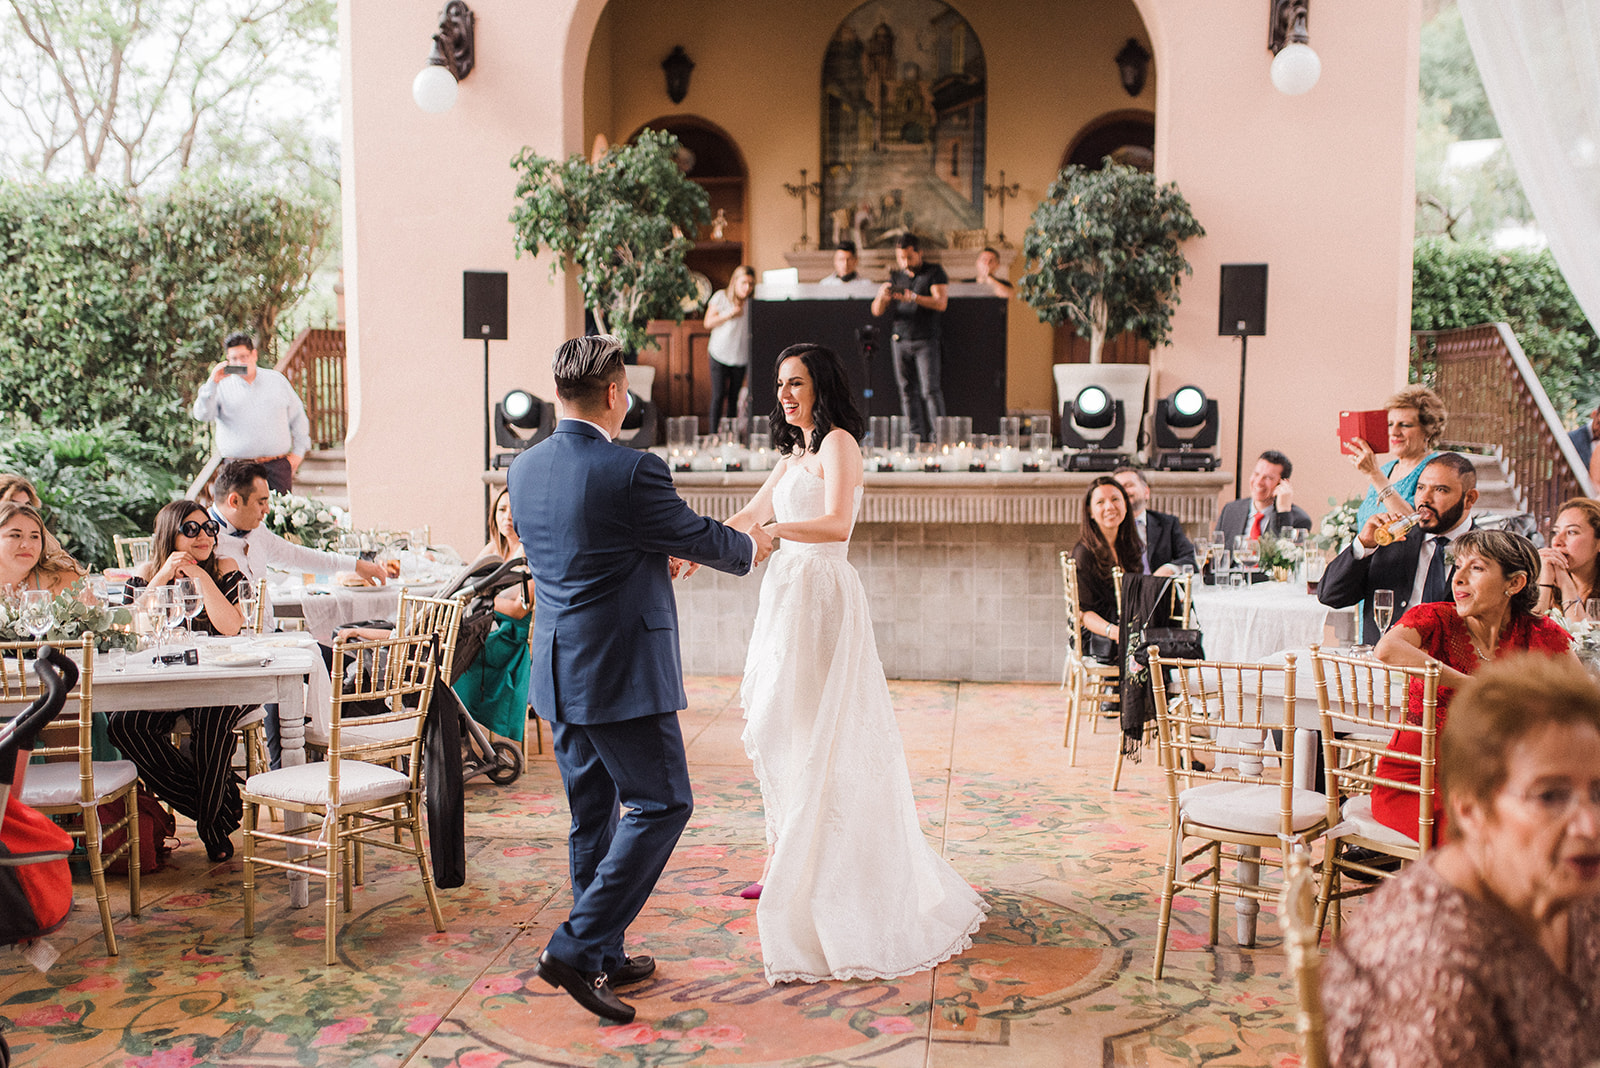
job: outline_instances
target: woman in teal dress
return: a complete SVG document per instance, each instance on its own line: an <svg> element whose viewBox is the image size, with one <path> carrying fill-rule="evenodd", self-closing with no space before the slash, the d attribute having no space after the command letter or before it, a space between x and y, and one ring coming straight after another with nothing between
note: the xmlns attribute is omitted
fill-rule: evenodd
<svg viewBox="0 0 1600 1068"><path fill-rule="evenodd" d="M522 745L527 718L527 699L530 667L529 632L532 617L531 591L520 583L501 591L494 599L494 623L477 658L463 669L452 686L474 719L494 734ZM492 555L506 561L523 557L523 550L512 523L508 492L502 488L493 503L490 540L479 555L480 559Z"/></svg>
<svg viewBox="0 0 1600 1068"><path fill-rule="evenodd" d="M1388 413L1388 450L1396 458L1381 466L1370 445L1358 438L1344 444L1354 466L1369 478L1371 485L1358 511L1356 522L1358 530L1371 516L1381 512L1408 513L1412 511L1416 488L1422 469L1438 452L1436 446L1446 425L1447 413L1439 396L1427 387L1412 384L1393 395L1385 405Z"/></svg>

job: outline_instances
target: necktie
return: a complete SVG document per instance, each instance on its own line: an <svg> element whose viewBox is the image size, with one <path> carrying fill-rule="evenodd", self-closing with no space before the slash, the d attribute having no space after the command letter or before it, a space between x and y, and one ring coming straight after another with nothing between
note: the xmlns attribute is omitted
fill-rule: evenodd
<svg viewBox="0 0 1600 1068"><path fill-rule="evenodd" d="M1249 537L1253 539L1259 539L1263 529L1265 516L1265 512L1255 512L1253 516Z"/></svg>
<svg viewBox="0 0 1600 1068"><path fill-rule="evenodd" d="M1446 548L1450 539L1443 536L1438 536L1433 539L1434 551L1426 576L1421 599L1425 603L1444 602L1452 599L1450 577Z"/></svg>

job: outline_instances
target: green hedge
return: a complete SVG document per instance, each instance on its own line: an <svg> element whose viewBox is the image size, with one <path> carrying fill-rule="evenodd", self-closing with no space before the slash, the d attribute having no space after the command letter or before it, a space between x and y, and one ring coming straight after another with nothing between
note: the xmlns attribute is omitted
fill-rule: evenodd
<svg viewBox="0 0 1600 1068"><path fill-rule="evenodd" d="M1498 321L1509 323L1557 410L1566 417L1592 396L1600 382L1600 343L1548 251L1507 251L1441 238L1426 238L1415 243L1412 306L1413 330L1449 330Z"/></svg>
<svg viewBox="0 0 1600 1068"><path fill-rule="evenodd" d="M74 431L116 422L186 482L209 452L210 429L188 415L196 388L213 363L221 358L221 340L231 329L251 329L270 354L276 317L305 291L329 220L325 208L298 193L221 183L183 185L158 196L136 199L102 182L24 185L0 180L0 398L0 436L32 426Z"/></svg>

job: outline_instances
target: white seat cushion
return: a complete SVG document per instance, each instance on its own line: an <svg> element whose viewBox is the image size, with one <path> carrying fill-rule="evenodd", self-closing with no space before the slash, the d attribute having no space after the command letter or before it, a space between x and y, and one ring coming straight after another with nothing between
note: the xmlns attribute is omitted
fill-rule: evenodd
<svg viewBox="0 0 1600 1068"><path fill-rule="evenodd" d="M1275 835L1280 830L1279 815L1280 790L1278 786L1241 782L1210 782L1183 791L1179 796L1180 813L1185 820L1203 825L1250 834ZM1292 792L1291 819L1293 829L1299 833L1313 826L1327 814L1327 799L1323 794L1295 788Z"/></svg>
<svg viewBox="0 0 1600 1068"><path fill-rule="evenodd" d="M245 793L280 801L312 805L327 805L329 796L329 768L326 763L316 762L303 765L282 768L250 776L245 783ZM340 804L366 803L400 795L410 788L410 776L389 768L360 761L340 760Z"/></svg>
<svg viewBox="0 0 1600 1068"><path fill-rule="evenodd" d="M396 742L409 739L414 729L414 723L403 721L364 725L359 717L343 720L341 727L341 746L352 746L388 742ZM329 731L313 723L308 723L306 729L306 740L308 744L324 748L329 748Z"/></svg>
<svg viewBox="0 0 1600 1068"><path fill-rule="evenodd" d="M264 722L267 715L264 706L257 706L255 709L242 715L234 724L234 730L240 730Z"/></svg>
<svg viewBox="0 0 1600 1068"><path fill-rule="evenodd" d="M27 765L24 787L19 797L20 802L33 807L71 805L80 803L80 765L76 760ZM109 761L93 763L94 786L97 799L114 795L137 779L137 768L131 761Z"/></svg>
<svg viewBox="0 0 1600 1068"><path fill-rule="evenodd" d="M1341 810L1342 820L1353 825L1351 833L1376 843L1413 850L1420 848L1418 841L1377 821L1372 813L1372 804L1370 795L1359 795L1346 800Z"/></svg>

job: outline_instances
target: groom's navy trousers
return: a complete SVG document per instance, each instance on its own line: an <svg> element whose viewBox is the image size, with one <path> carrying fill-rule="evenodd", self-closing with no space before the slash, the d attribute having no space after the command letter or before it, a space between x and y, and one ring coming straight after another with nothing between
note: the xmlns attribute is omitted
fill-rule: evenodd
<svg viewBox="0 0 1600 1068"><path fill-rule="evenodd" d="M677 712L685 706L675 600L667 563L670 555L738 575L750 571L754 548L749 536L693 513L677 494L661 458L614 444L593 424L564 419L549 438L523 453L508 471L512 516L534 578L535 613L531 639L530 704L550 724L572 818L569 849L575 906L549 941L550 955L582 971L609 971L624 962L624 933L651 893L692 811L693 803Z"/></svg>

